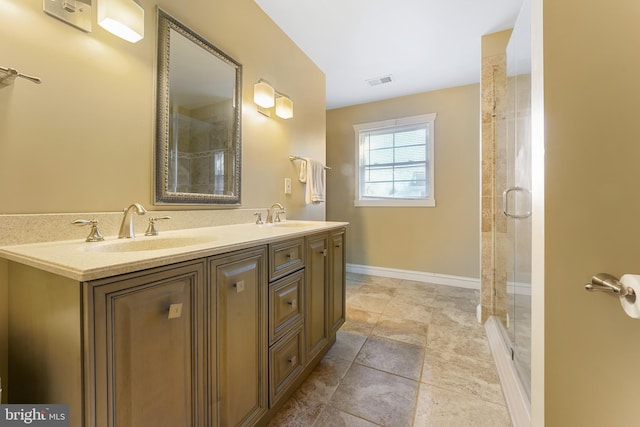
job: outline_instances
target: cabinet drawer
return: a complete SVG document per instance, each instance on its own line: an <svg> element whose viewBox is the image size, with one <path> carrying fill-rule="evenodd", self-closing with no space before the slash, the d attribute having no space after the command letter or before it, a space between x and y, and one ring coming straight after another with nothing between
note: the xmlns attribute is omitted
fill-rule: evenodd
<svg viewBox="0 0 640 427"><path fill-rule="evenodd" d="M303 326L301 323L298 327L276 344L270 348L270 407L273 407L278 400L293 384L304 368L304 349Z"/></svg>
<svg viewBox="0 0 640 427"><path fill-rule="evenodd" d="M270 281L274 280L296 270L301 269L304 265L304 240L302 238L276 243L269 245L269 277Z"/></svg>
<svg viewBox="0 0 640 427"><path fill-rule="evenodd" d="M283 336L303 320L304 306L303 291L304 293L304 275L302 270L284 278L270 285L269 290L269 342L272 344Z"/></svg>

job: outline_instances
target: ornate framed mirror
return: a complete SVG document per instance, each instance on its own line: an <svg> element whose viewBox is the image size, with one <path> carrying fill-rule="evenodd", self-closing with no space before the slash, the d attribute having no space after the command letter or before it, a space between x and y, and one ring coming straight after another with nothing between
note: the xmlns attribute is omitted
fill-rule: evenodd
<svg viewBox="0 0 640 427"><path fill-rule="evenodd" d="M242 65L158 7L157 70L156 103L155 182L155 204L190 204L241 205L241 111Z"/></svg>

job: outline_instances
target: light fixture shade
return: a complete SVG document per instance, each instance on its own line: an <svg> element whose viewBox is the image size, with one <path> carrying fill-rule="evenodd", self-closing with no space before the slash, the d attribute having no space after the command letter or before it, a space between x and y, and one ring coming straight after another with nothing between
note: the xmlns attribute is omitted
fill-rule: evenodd
<svg viewBox="0 0 640 427"><path fill-rule="evenodd" d="M293 117L293 101L288 97L283 95L276 98L275 103L275 112L277 116L283 119L288 119Z"/></svg>
<svg viewBox="0 0 640 427"><path fill-rule="evenodd" d="M254 85L254 102L259 106L265 108L270 108L274 106L274 102L275 92L274 88L266 82L261 80Z"/></svg>
<svg viewBox="0 0 640 427"><path fill-rule="evenodd" d="M133 0L98 0L97 16L98 24L106 30L119 37L130 42L134 43L140 40L144 37L144 9L137 3Z"/></svg>

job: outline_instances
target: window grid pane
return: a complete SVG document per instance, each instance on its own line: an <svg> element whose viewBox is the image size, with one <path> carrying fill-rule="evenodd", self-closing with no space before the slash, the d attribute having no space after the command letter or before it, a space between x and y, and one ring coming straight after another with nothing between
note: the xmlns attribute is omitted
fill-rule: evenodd
<svg viewBox="0 0 640 427"><path fill-rule="evenodd" d="M421 199L429 197L428 168L428 146L429 124L423 124L373 131L361 132L361 184L360 193L362 198L376 198Z"/></svg>

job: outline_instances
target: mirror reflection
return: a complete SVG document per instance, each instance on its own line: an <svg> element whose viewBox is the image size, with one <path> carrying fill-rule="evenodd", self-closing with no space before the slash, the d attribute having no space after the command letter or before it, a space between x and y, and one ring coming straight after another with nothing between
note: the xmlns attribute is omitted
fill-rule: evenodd
<svg viewBox="0 0 640 427"><path fill-rule="evenodd" d="M158 69L156 167L156 203L240 204L240 111L241 65L207 41L162 11L158 9Z"/></svg>

